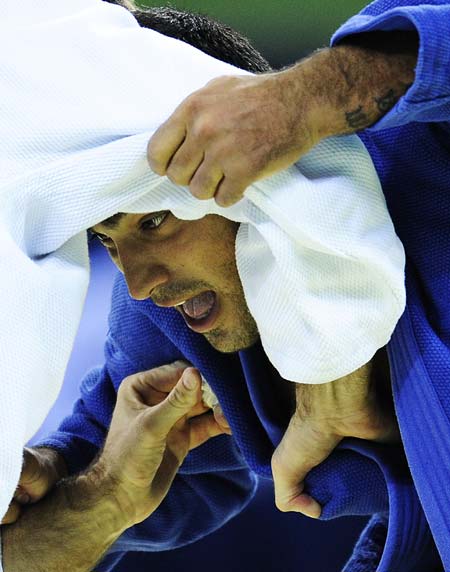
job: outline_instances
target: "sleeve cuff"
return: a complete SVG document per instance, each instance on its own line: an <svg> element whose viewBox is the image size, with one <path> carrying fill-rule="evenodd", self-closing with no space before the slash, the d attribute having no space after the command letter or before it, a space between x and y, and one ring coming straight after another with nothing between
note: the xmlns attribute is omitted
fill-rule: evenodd
<svg viewBox="0 0 450 572"><path fill-rule="evenodd" d="M412 86L390 111L367 131L396 127L414 121L448 121L450 117L450 91L448 79L448 63L450 59L450 6L440 5L420 5L418 6L400 7L375 15L364 13L354 16L340 27L331 38L331 45L335 46L351 35L366 32L403 30L417 31L420 41L415 81ZM367 10L379 3L375 2Z"/></svg>

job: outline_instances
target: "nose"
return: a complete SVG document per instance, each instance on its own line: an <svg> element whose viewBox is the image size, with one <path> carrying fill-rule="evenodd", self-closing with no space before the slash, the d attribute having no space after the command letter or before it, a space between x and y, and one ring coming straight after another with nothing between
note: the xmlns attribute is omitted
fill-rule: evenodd
<svg viewBox="0 0 450 572"><path fill-rule="evenodd" d="M145 257L141 259L138 255L137 257L127 256L123 252L119 254L120 258L120 266L125 278L130 296L134 299L139 300L144 300L150 297L153 290L157 287L167 282L169 278L167 269L163 266Z"/></svg>

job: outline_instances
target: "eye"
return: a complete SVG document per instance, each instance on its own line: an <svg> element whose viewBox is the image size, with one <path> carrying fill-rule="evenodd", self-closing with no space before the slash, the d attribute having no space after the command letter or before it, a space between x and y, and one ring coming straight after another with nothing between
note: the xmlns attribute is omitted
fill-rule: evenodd
<svg viewBox="0 0 450 572"><path fill-rule="evenodd" d="M107 236L103 234L89 230L88 233L88 237L89 241L95 240L96 239L103 245L108 248L110 248L114 246L113 241Z"/></svg>
<svg viewBox="0 0 450 572"><path fill-rule="evenodd" d="M149 218L143 221L140 225L141 230L145 231L149 230L153 230L157 228L162 225L169 213L168 211L163 211L163 212L156 214Z"/></svg>

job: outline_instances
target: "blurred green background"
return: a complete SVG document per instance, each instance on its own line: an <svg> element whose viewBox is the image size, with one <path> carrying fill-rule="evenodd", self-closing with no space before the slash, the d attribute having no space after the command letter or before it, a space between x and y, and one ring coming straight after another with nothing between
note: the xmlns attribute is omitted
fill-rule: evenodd
<svg viewBox="0 0 450 572"><path fill-rule="evenodd" d="M361 0L211 0L177 0L169 2L162 0L158 2L138 0L140 6L158 6L169 5L177 8L196 11L209 15L230 25L248 37L275 68L294 62L302 56L319 47L327 45L334 30L349 17L357 12L368 3Z"/></svg>

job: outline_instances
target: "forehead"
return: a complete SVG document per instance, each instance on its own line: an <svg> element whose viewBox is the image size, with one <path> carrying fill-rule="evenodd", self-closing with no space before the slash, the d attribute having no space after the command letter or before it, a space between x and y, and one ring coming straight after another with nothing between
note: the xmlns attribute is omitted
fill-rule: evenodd
<svg viewBox="0 0 450 572"><path fill-rule="evenodd" d="M120 223L127 215L126 213L120 213L120 212L100 222L99 225L109 229L113 229L117 227Z"/></svg>
<svg viewBox="0 0 450 572"><path fill-rule="evenodd" d="M153 213L139 213L141 214L124 213L120 212L92 226L89 230L91 230L94 232L98 231L100 232L109 230L120 231L123 227L124 231L127 227L127 226L137 220L140 220L143 216L147 216Z"/></svg>

